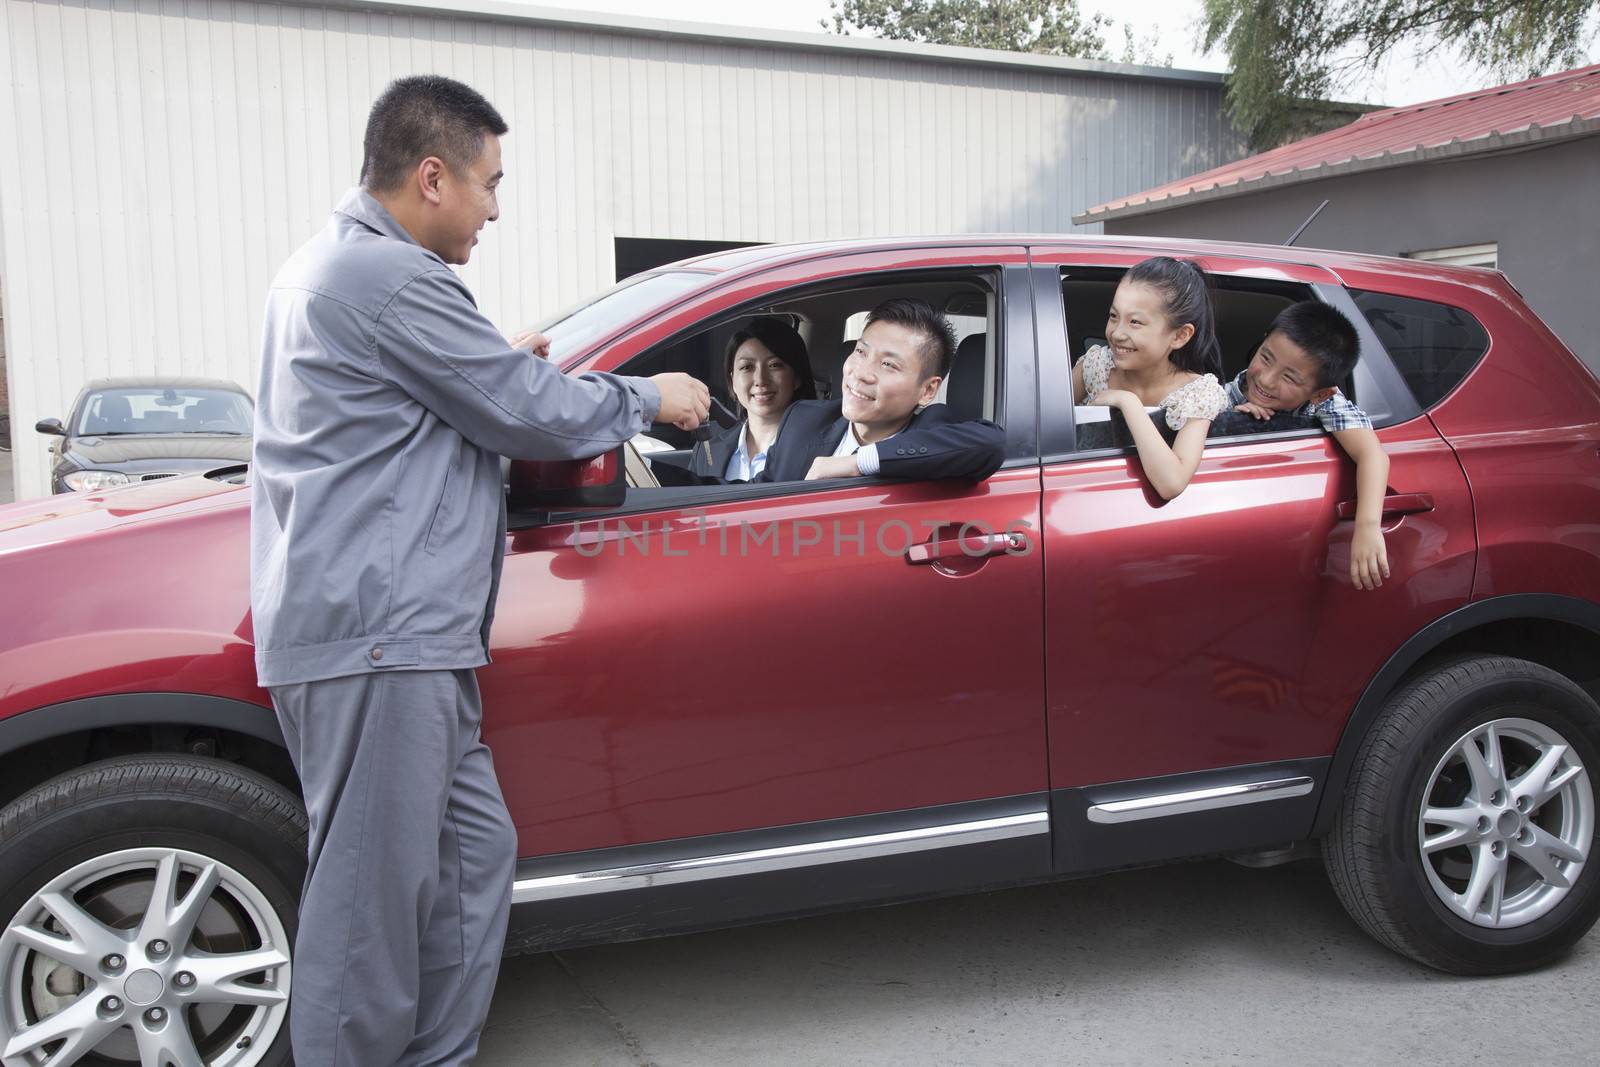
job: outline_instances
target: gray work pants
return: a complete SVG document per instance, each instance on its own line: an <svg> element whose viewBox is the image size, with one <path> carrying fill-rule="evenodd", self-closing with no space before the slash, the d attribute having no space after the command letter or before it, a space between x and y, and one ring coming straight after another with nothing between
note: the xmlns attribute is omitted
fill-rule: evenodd
<svg viewBox="0 0 1600 1067"><path fill-rule="evenodd" d="M367 674L271 688L272 702L301 781L309 817L309 868L303 894L292 976L291 1033L297 1067L377 1067L470 1063L490 1004L504 944L517 842L486 746L480 740L481 700L472 670Z"/></svg>

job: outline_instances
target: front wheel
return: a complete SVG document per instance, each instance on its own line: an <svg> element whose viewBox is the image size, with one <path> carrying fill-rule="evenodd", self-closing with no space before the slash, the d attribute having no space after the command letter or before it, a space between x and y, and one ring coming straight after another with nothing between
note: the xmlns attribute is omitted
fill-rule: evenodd
<svg viewBox="0 0 1600 1067"><path fill-rule="evenodd" d="M1397 951L1434 968L1461 975L1506 973L1544 965L1568 950L1600 918L1600 865L1590 862L1596 842L1597 776L1600 772L1600 708L1580 687L1546 667L1513 658L1480 656L1443 664L1398 690L1368 735L1359 754L1324 854L1331 880L1346 909L1370 934Z"/></svg>
<svg viewBox="0 0 1600 1067"><path fill-rule="evenodd" d="M63 1067L72 1063L196 1067L276 1067L290 1062L288 1012L297 899L304 868L306 820L296 800L274 782L222 761L152 756L98 763L46 783L0 812L0 983L0 1061L7 1067Z"/></svg>

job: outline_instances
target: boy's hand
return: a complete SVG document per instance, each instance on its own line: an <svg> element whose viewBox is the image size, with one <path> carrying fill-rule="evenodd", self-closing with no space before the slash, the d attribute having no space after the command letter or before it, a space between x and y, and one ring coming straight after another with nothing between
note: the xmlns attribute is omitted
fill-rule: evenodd
<svg viewBox="0 0 1600 1067"><path fill-rule="evenodd" d="M1250 402L1246 402L1235 406L1234 410L1247 413L1260 420L1270 420L1277 412L1261 405Z"/></svg>
<svg viewBox="0 0 1600 1067"><path fill-rule="evenodd" d="M1367 525L1357 525L1352 542L1350 571L1352 582L1357 589L1372 590L1382 585L1382 579L1390 577L1390 572L1382 529L1377 523Z"/></svg>

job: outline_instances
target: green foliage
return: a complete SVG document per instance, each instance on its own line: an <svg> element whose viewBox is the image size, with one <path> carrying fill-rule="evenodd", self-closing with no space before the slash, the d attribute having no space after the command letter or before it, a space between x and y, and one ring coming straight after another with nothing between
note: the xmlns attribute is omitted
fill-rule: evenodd
<svg viewBox="0 0 1600 1067"><path fill-rule="evenodd" d="M1121 63L1171 67L1173 63L1173 56L1171 52L1163 54L1159 51L1159 36L1154 27L1144 39L1137 38L1131 24L1124 23L1122 27L1124 39L1124 47L1118 59Z"/></svg>
<svg viewBox="0 0 1600 1067"><path fill-rule="evenodd" d="M830 0L831 16L822 26L842 35L865 32L889 39L1103 60L1111 59L1103 32L1113 21L1101 14L1082 15L1076 0Z"/></svg>
<svg viewBox="0 0 1600 1067"><path fill-rule="evenodd" d="M1306 133L1307 116L1317 112L1307 105L1347 89L1360 74L1371 71L1398 46L1411 45L1422 56L1442 48L1455 50L1495 80L1516 80L1579 64L1596 31L1593 19L1600 10L1600 0L1204 0L1203 48L1224 48L1230 63L1228 103L1236 124L1257 148L1270 147Z"/></svg>

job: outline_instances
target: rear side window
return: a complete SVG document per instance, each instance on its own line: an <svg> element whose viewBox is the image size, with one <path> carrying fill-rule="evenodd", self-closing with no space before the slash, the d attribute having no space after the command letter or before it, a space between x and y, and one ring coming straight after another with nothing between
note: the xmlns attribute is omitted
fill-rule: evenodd
<svg viewBox="0 0 1600 1067"><path fill-rule="evenodd" d="M1422 409L1431 408L1467 376L1487 352L1489 336L1478 321L1466 311L1443 304L1377 292L1352 290L1350 294L1378 337Z"/></svg>

